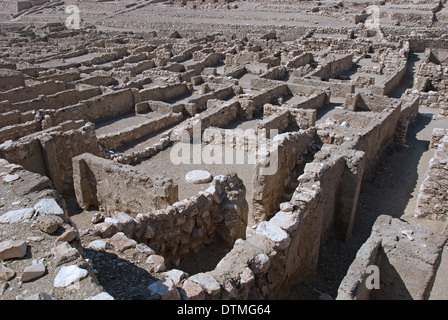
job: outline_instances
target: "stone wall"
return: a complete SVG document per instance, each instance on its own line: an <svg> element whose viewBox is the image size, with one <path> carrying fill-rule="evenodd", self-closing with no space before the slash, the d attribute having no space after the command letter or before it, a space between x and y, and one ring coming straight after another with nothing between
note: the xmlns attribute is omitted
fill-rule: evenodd
<svg viewBox="0 0 448 320"><path fill-rule="evenodd" d="M318 79L294 78L291 81L295 84L312 86L317 87L324 89L329 88L331 95L337 97L346 97L347 94L355 93L355 85L347 81L338 80L334 79L329 79L329 81L322 81Z"/></svg>
<svg viewBox="0 0 448 320"><path fill-rule="evenodd" d="M320 166L320 170L313 166L309 167L306 176L299 177L300 182L289 201L280 204L280 210L268 221L261 221L252 232L248 232L245 240L238 239L229 253L219 262L214 270L197 274L189 277L180 284L179 288L184 298L191 299L283 299L287 298L292 287L300 283L311 283L315 277L320 248L322 243L324 212L328 207L323 192L332 192L338 194L329 183L335 173L342 169L338 159L335 163L331 160L328 167Z"/></svg>
<svg viewBox="0 0 448 320"><path fill-rule="evenodd" d="M36 120L32 120L24 123L9 125L0 129L0 144L8 140L16 140L20 138L38 131L42 129L40 121Z"/></svg>
<svg viewBox="0 0 448 320"><path fill-rule="evenodd" d="M79 120L83 119L92 122L96 122L111 119L123 115L133 113L135 109L135 104L139 102L138 93L136 89L122 89L124 90L119 90L86 100L80 102L74 105L61 108L55 111L45 111L50 118L48 126L53 126L68 120Z"/></svg>
<svg viewBox="0 0 448 320"><path fill-rule="evenodd" d="M400 85L400 83L407 71L407 59L403 59L402 63L400 65L395 72L380 83L372 87L370 91L371 93L381 95L387 95L389 94Z"/></svg>
<svg viewBox="0 0 448 320"><path fill-rule="evenodd" d="M448 164L448 130L436 128L433 132L433 138L430 146L434 149L434 156L429 162L429 166L426 172L422 183L420 186L417 202L415 216L419 218L423 218L441 220L448 220Z"/></svg>
<svg viewBox="0 0 448 320"><path fill-rule="evenodd" d="M7 142L0 145L0 156L10 162L22 165L25 169L48 176L52 181L54 186L57 191L64 195L71 194L73 186L71 158L85 152L89 152L104 156L104 153L99 149L98 140L95 134L94 125L83 121L76 122L70 121L57 127L25 137L14 142Z"/></svg>
<svg viewBox="0 0 448 320"><path fill-rule="evenodd" d="M4 68L0 69L0 92L6 91L9 90L19 87L24 87L25 85L23 74L20 72L15 70L3 69Z"/></svg>
<svg viewBox="0 0 448 320"><path fill-rule="evenodd" d="M270 146L270 152L271 162L265 163L265 158L259 157L255 166L252 182L253 182L253 194L251 198L253 210L252 215L249 219L250 224L266 220L274 214L286 191L290 186L291 181L295 180L300 174L296 170L303 160L301 156L308 151L309 146L315 137L315 128L282 134L275 137L276 142ZM276 168L276 171L271 174L264 174L260 168Z"/></svg>
<svg viewBox="0 0 448 320"><path fill-rule="evenodd" d="M178 187L172 180L163 176L151 175L136 169L130 166L118 164L111 160L98 157L89 153L85 153L72 158L73 170L73 181L76 198L80 207L86 210L92 207L98 207L100 210L108 212L121 211L135 216L139 213L163 208L178 201Z"/></svg>
<svg viewBox="0 0 448 320"><path fill-rule="evenodd" d="M66 84L62 82L58 81L49 81L29 86L16 88L4 92L0 92L0 101L7 100L13 103L34 99L41 95L50 95L58 92L63 91L68 89Z"/></svg>
<svg viewBox="0 0 448 320"><path fill-rule="evenodd" d="M379 155L381 150L393 141L398 121L400 117L400 110L401 102L399 101L387 106L382 112L376 113L375 118L372 119L368 125L362 128L357 136L350 141L344 142L349 148L365 152L365 161L366 168L370 168Z"/></svg>
<svg viewBox="0 0 448 320"><path fill-rule="evenodd" d="M144 89L139 92L141 101L153 100L157 100L167 102L174 99L178 98L182 96L190 94L191 91L185 82L161 87L155 87Z"/></svg>
<svg viewBox="0 0 448 320"><path fill-rule="evenodd" d="M176 123L183 119L182 113L169 113L156 118L150 119L144 122L137 125L132 126L116 132L105 134L98 136L99 141L101 146L107 149L112 150L116 149L160 130Z"/></svg>
<svg viewBox="0 0 448 320"><path fill-rule="evenodd" d="M311 74L310 76L318 77L322 80L327 80L331 78L335 78L344 71L351 68L353 63L353 54L349 54L342 57L331 60L320 65L320 68Z"/></svg>
<svg viewBox="0 0 448 320"><path fill-rule="evenodd" d="M337 300L425 300L429 297L440 262L441 253L448 237L416 225L412 225L387 215L383 215L378 217L372 229L371 235L358 252L339 288ZM376 265L378 274L379 288L368 287L365 282L369 281L372 285L372 280L367 278L372 275L372 271L366 268ZM424 253L419 249L424 247Z"/></svg>
<svg viewBox="0 0 448 320"><path fill-rule="evenodd" d="M24 112L32 110L47 109L57 109L71 105L75 104L82 100L86 100L99 95L102 93L100 89L95 87L82 90L76 90L74 89L66 90L49 95L45 95L31 100L19 102L12 104L12 109L17 110Z"/></svg>
<svg viewBox="0 0 448 320"><path fill-rule="evenodd" d="M214 105L196 116L196 117L188 119L173 129L171 133L171 141L182 141L182 135L184 131L188 132L191 138L193 137L194 129L200 125L201 133L202 134L206 128L213 126L221 128L233 121L236 120L240 112L241 107L239 101L227 102L214 100L209 102Z"/></svg>
<svg viewBox="0 0 448 320"><path fill-rule="evenodd" d="M245 237L245 230L247 223L248 206L245 198L246 194L245 186L235 173L225 175L215 176L209 188L188 199L177 202L164 209L137 215L136 219L137 223L132 231L131 237L135 238L138 242L145 243L159 254L164 256L168 265L178 265L181 259L193 251L200 249L204 245L217 241L223 241L229 245L233 244L236 239Z"/></svg>

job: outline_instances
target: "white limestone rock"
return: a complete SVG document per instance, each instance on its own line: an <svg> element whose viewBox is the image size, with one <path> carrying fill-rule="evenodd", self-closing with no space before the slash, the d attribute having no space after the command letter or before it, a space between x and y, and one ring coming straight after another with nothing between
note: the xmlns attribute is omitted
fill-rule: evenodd
<svg viewBox="0 0 448 320"><path fill-rule="evenodd" d="M54 280L54 287L59 288L61 288L66 287L79 281L84 278L88 275L88 271L79 267L76 265L73 265L69 266L62 266L60 270Z"/></svg>
<svg viewBox="0 0 448 320"><path fill-rule="evenodd" d="M197 184L207 183L211 181L213 177L212 176L208 171L202 170L193 170L189 172L188 172L185 177L186 181L190 183Z"/></svg>

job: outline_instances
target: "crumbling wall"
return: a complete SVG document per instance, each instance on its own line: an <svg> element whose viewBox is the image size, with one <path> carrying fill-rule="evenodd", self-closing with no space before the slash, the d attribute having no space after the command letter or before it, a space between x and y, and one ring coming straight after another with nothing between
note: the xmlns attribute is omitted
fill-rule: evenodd
<svg viewBox="0 0 448 320"><path fill-rule="evenodd" d="M150 119L144 122L134 126L126 128L122 130L98 136L99 141L102 147L113 150L130 143L150 134L158 131L170 125L177 123L183 119L182 113L170 113L156 118Z"/></svg>
<svg viewBox="0 0 448 320"><path fill-rule="evenodd" d="M333 79L329 79L328 81L322 81L318 79L314 79L300 78L295 77L291 80L293 84L304 85L312 86L321 88L325 90L329 88L331 95L335 97L346 97L347 94L355 93L355 84L350 83L350 81L345 81Z"/></svg>
<svg viewBox="0 0 448 320"><path fill-rule="evenodd" d="M366 168L370 168L379 155L380 151L390 143L392 142L394 138L398 120L400 117L400 110L401 102L396 103L388 106L382 112L378 113L366 127L361 129L359 135L351 141L347 143L353 149L365 152L365 164Z"/></svg>
<svg viewBox="0 0 448 320"><path fill-rule="evenodd" d="M68 89L66 84L62 82L58 81L49 81L29 86L16 88L4 92L0 92L0 101L7 100L13 103L34 99L41 95L50 95L58 92L63 91Z"/></svg>
<svg viewBox="0 0 448 320"><path fill-rule="evenodd" d="M387 215L383 215L378 217L372 229L371 235L358 252L339 288L337 300L425 300L429 298L439 264L443 247L447 239L446 235L435 233L420 226L413 225ZM377 279L379 287L366 286L368 280L372 286L372 280L368 277L373 275L371 270L366 270L370 266L377 266Z"/></svg>
<svg viewBox="0 0 448 320"><path fill-rule="evenodd" d="M23 74L20 72L15 70L3 69L4 68L0 69L0 92L6 91L9 90L19 87L24 87L25 85Z"/></svg>
<svg viewBox="0 0 448 320"><path fill-rule="evenodd" d="M274 98L274 96L278 97L282 97L287 95L289 93L289 89L287 85L285 84L277 85L273 84L276 85L272 87L267 89L262 90L262 92L258 94L251 97L250 100L252 100L254 108L254 110L260 110L264 105L268 103L270 104L275 103Z"/></svg>
<svg viewBox="0 0 448 320"><path fill-rule="evenodd" d="M379 84L374 85L376 86L371 87L371 93L381 95L387 95L391 93L392 91L398 87L402 79L406 73L407 71L407 61L405 58L397 69L393 74L389 76Z"/></svg>
<svg viewBox="0 0 448 320"><path fill-rule="evenodd" d="M82 101L77 104L59 109L55 111L48 111L46 112L50 118L49 122L53 126L68 120L79 120L83 119L92 122L96 122L113 118L123 115L133 113L135 109L135 104L139 102L137 92L135 89L122 89L96 97Z"/></svg>
<svg viewBox="0 0 448 320"><path fill-rule="evenodd" d="M317 113L315 109L300 109L292 108L286 105L280 106L273 105L269 104L265 104L263 108L263 117L265 118L277 113L281 113L288 110L290 116L286 126L295 126L301 129L307 129L315 125L316 121L316 117ZM281 124L282 127L286 124ZM280 134L283 131L279 130Z"/></svg>
<svg viewBox="0 0 448 320"><path fill-rule="evenodd" d="M351 68L353 63L353 55L352 53L339 58L334 58L328 62L324 62L321 66L319 66L317 70L309 76L319 77L323 80L327 80L331 78L335 78L344 71Z"/></svg>
<svg viewBox="0 0 448 320"><path fill-rule="evenodd" d="M334 173L344 170L339 156L327 162L328 167L318 165L308 167L307 173L299 178L299 184L289 201L280 204L280 210L268 221L261 221L252 232L248 232L246 240L238 239L231 250L218 264L214 270L190 276L180 286L180 290L183 296L189 299L282 299L288 296L292 287L300 283L311 283L315 277L322 236L325 232L324 219L328 217L326 200L329 192L339 196L338 191L332 188Z"/></svg>
<svg viewBox="0 0 448 320"><path fill-rule="evenodd" d="M286 63L286 67L288 68L292 68L294 69L304 65L309 64L313 61L313 57L312 53L303 53L291 59Z"/></svg>
<svg viewBox="0 0 448 320"><path fill-rule="evenodd" d="M19 102L12 104L12 108L21 112L24 112L32 110L47 109L57 109L71 105L75 104L82 100L86 100L101 94L101 89L96 87L94 88L89 88L82 90L78 90L72 89L59 92L49 95L44 95L34 99L26 101Z"/></svg>
<svg viewBox="0 0 448 320"><path fill-rule="evenodd" d="M157 100L167 102L171 100L175 99L184 95L190 94L191 91L188 86L186 82L182 83L174 84L161 87L155 87L144 89L139 92L141 101L153 100Z"/></svg>
<svg viewBox="0 0 448 320"><path fill-rule="evenodd" d="M9 140L16 140L20 138L38 131L42 129L40 121L36 120L32 120L24 123L9 125L0 129L0 143Z"/></svg>
<svg viewBox="0 0 448 320"><path fill-rule="evenodd" d="M253 209L249 221L251 224L266 220L274 214L279 204L284 197L284 193L290 186L291 181L298 176L294 176L297 163L302 161L301 156L307 151L309 146L315 137L315 128L309 128L311 129L277 135L274 142L270 147L270 160L267 164L265 157L259 157L254 168L254 172L252 181L253 185L253 194L251 200L253 205ZM262 168L271 168L276 169L274 173L264 174Z"/></svg>
<svg viewBox="0 0 448 320"><path fill-rule="evenodd" d="M202 112L196 117L188 119L172 130L171 140L176 141L181 141L184 131L188 132L191 139L193 136L195 127L200 128L202 134L206 128L213 126L221 128L223 127L237 118L240 112L241 107L239 101L223 102L219 102L215 99L209 103L215 105Z"/></svg>
<svg viewBox="0 0 448 320"><path fill-rule="evenodd" d="M57 191L64 195L70 193L73 187L71 158L85 152L89 152L104 156L103 152L99 149L98 140L95 134L94 125L83 121L76 122L70 121L57 127L25 137L15 142L7 142L1 145L0 150L0 156L11 162L22 165L25 169L48 176L52 181L54 186Z"/></svg>
<svg viewBox="0 0 448 320"><path fill-rule="evenodd" d="M92 154L86 153L72 158L73 170L73 181L76 198L80 207L86 210L91 207L97 207L101 210L108 212L120 211L125 212L134 216L138 213L145 212L152 209L161 209L178 201L178 186L170 179L162 176L152 175L129 166L118 164L110 160L98 157Z"/></svg>
<svg viewBox="0 0 448 320"><path fill-rule="evenodd" d="M223 241L231 246L237 238L245 238L245 230L247 223L248 206L245 198L246 190L242 180L234 173L225 175L215 176L209 188L188 199L177 202L161 210L140 214L136 217L137 223L131 234L138 242L144 242L159 254L165 257L165 261L170 265L178 265L181 259L190 253L199 249L203 246L215 241Z"/></svg>
<svg viewBox="0 0 448 320"><path fill-rule="evenodd" d="M441 220L447 220L448 214L448 130L438 128L433 130L433 136L431 146L434 150L434 156L429 162L429 166L426 172L418 194L415 216L419 218L423 218Z"/></svg>

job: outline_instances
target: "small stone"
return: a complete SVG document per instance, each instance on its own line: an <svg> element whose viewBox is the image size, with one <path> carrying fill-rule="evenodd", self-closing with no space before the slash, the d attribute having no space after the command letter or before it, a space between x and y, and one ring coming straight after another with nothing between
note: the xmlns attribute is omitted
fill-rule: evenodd
<svg viewBox="0 0 448 320"><path fill-rule="evenodd" d="M121 252L131 248L135 248L137 244L137 243L134 239L130 239L122 232L118 232L106 242L114 247L117 251Z"/></svg>
<svg viewBox="0 0 448 320"><path fill-rule="evenodd" d="M263 221L257 225L256 234L262 235L274 242L278 245L280 249L283 249L287 247L290 243L290 239L287 233L277 225L276 224L269 221Z"/></svg>
<svg viewBox="0 0 448 320"><path fill-rule="evenodd" d="M63 243L56 247L51 249L51 253L52 253L55 259L55 266L59 266L59 265L73 261L79 258L80 256L79 252L74 248L70 246L67 242L63 242Z"/></svg>
<svg viewBox="0 0 448 320"><path fill-rule="evenodd" d="M37 226L40 230L48 234L52 234L58 230L59 226L59 225L63 224L63 220L59 217L57 216L47 215L42 215L44 216L39 216L36 220Z"/></svg>
<svg viewBox="0 0 448 320"><path fill-rule="evenodd" d="M136 249L140 252L149 256L155 254L155 251L147 245L143 243L138 243L136 247Z"/></svg>
<svg viewBox="0 0 448 320"><path fill-rule="evenodd" d="M79 233L78 232L74 227L70 227L70 228L66 230L66 231L56 238L56 241L63 241L70 242L74 240L79 237Z"/></svg>
<svg viewBox="0 0 448 320"><path fill-rule="evenodd" d="M21 177L16 174L11 175L9 174L8 174L3 177L3 181L7 182L11 182L19 179Z"/></svg>
<svg viewBox="0 0 448 320"><path fill-rule="evenodd" d="M204 290L200 285L193 281L187 279L182 285L181 294L183 300L202 300L205 298L205 294Z"/></svg>
<svg viewBox="0 0 448 320"><path fill-rule="evenodd" d="M290 212L294 211L294 207L291 203L287 202L285 202L280 204L280 210L286 212Z"/></svg>
<svg viewBox="0 0 448 320"><path fill-rule="evenodd" d="M55 200L51 198L46 198L48 199L43 199L38 202L34 207L37 216L54 215L59 217L63 219L64 222L66 222L68 217L64 211Z"/></svg>
<svg viewBox="0 0 448 320"><path fill-rule="evenodd" d="M43 263L41 262L37 262L39 263L34 263L30 266L26 267L23 272L21 279L22 282L26 282L31 281L40 277L45 274L46 269Z"/></svg>
<svg viewBox="0 0 448 320"><path fill-rule="evenodd" d="M204 170L193 170L189 172L188 172L185 177L186 181L190 183L197 184L207 183L211 181L213 177L212 176L210 173Z"/></svg>
<svg viewBox="0 0 448 320"><path fill-rule="evenodd" d="M69 266L62 266L60 270L54 280L54 287L58 288L65 287L66 287L84 278L88 275L88 271L84 269L80 268L76 265L73 265Z"/></svg>
<svg viewBox="0 0 448 320"><path fill-rule="evenodd" d="M250 267L254 274L258 274L267 272L270 266L270 261L269 257L265 254L258 254L253 260L250 264Z"/></svg>
<svg viewBox="0 0 448 320"><path fill-rule="evenodd" d="M146 262L149 266L149 272L162 272L166 270L165 261L164 257L159 255L154 254L150 256L149 256Z"/></svg>
<svg viewBox="0 0 448 320"><path fill-rule="evenodd" d="M96 224L104 221L105 217L102 213L95 213L92 217L91 222L94 224Z"/></svg>
<svg viewBox="0 0 448 320"><path fill-rule="evenodd" d="M26 254L27 249L27 245L25 241L21 240L9 240L0 243L0 260L5 260L13 258L21 258L25 256Z"/></svg>
<svg viewBox="0 0 448 320"><path fill-rule="evenodd" d="M26 240L30 242L39 242L43 240L44 240L44 238L40 236L29 236L31 237L27 237Z"/></svg>
<svg viewBox="0 0 448 320"><path fill-rule="evenodd" d="M14 277L16 273L14 270L0 264L0 281L8 281Z"/></svg>
<svg viewBox="0 0 448 320"><path fill-rule="evenodd" d="M88 248L97 251L106 251L109 246L109 245L107 242L107 241L99 239L100 240L95 240L89 243Z"/></svg>
<svg viewBox="0 0 448 320"><path fill-rule="evenodd" d="M177 289L173 281L169 278L166 279L157 281L148 286L148 289L150 294L154 299L169 300L179 300L181 299L180 294Z"/></svg>
<svg viewBox="0 0 448 320"><path fill-rule="evenodd" d="M0 223L5 224L19 222L27 219L31 219L34 213L34 209L32 208L24 208L26 209L22 209L10 211L0 216Z"/></svg>
<svg viewBox="0 0 448 320"><path fill-rule="evenodd" d="M221 289L221 287L219 283L214 277L207 273L199 273L190 277L189 279L194 282L201 286L209 295L213 296L219 293Z"/></svg>
<svg viewBox="0 0 448 320"><path fill-rule="evenodd" d="M109 238L118 231L116 224L112 222L105 222L107 221L96 224L94 227L95 231L97 231L102 238Z"/></svg>
<svg viewBox="0 0 448 320"><path fill-rule="evenodd" d="M170 271L164 272L163 271L163 275L168 277L173 281L175 285L179 285L181 281L187 278L188 276L186 272L176 269L171 269Z"/></svg>
<svg viewBox="0 0 448 320"><path fill-rule="evenodd" d="M255 280L255 276L251 269L247 267L243 269L243 271L240 276L240 285L247 285L251 283Z"/></svg>

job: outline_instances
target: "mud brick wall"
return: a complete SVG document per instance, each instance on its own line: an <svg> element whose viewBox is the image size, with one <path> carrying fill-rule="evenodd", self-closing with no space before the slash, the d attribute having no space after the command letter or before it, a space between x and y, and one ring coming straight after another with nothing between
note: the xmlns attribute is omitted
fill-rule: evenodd
<svg viewBox="0 0 448 320"><path fill-rule="evenodd" d="M434 157L429 162L429 167L426 172L418 194L415 216L419 218L423 218L441 220L447 220L448 216L448 134L448 130L435 129L433 133L432 147L437 146L434 153ZM438 133L442 132L445 131L443 137L438 136Z"/></svg>
<svg viewBox="0 0 448 320"><path fill-rule="evenodd" d="M386 215L381 215L377 219L372 229L371 235L358 252L356 258L351 265L346 276L339 287L337 300L403 300L428 300L440 262L440 258L447 236L439 233L434 233L428 229L399 220ZM369 265L374 265L378 267L380 280L379 289L368 289L366 285L367 278L371 273L366 270ZM424 252L420 251L423 246L425 248Z"/></svg>
<svg viewBox="0 0 448 320"><path fill-rule="evenodd" d="M73 181L76 198L80 207L86 210L91 207L98 207L100 210L108 212L121 211L134 216L138 213L161 209L178 201L178 187L171 179L161 176L153 176L127 165L118 164L111 160L101 158L89 153L85 153L72 158L73 170Z"/></svg>
<svg viewBox="0 0 448 320"><path fill-rule="evenodd" d="M274 214L284 195L283 193L290 185L290 181L297 179L298 175L294 177L295 169L300 158L307 151L310 144L315 137L315 128L282 134L275 137L279 144L270 146L270 156L273 162L266 165L264 157L259 157L254 168L254 172L252 181L253 185L253 194L251 198L253 209L252 215L249 219L250 224L266 220ZM261 168L270 168L278 168L274 174L264 175ZM277 152L276 160L274 155Z"/></svg>

